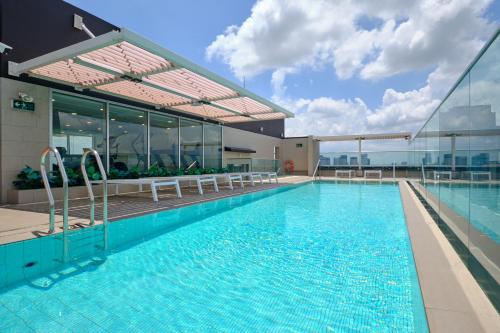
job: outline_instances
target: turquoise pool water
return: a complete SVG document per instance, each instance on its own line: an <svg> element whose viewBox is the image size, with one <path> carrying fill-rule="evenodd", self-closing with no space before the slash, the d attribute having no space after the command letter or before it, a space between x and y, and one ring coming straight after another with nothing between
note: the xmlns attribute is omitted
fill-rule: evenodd
<svg viewBox="0 0 500 333"><path fill-rule="evenodd" d="M476 228L498 243L500 243L500 186L481 184L426 184L426 188L443 202L457 213L470 222Z"/></svg>
<svg viewBox="0 0 500 333"><path fill-rule="evenodd" d="M159 332L427 332L426 321L398 188L394 185L333 184L324 182L304 185L285 190L273 190L263 194L253 194L116 222L110 232L113 244L121 244L133 234L143 234L153 226L164 225L163 230L144 240L121 246L110 252L75 262L48 274L43 274L0 291L0 332L87 332Z"/></svg>

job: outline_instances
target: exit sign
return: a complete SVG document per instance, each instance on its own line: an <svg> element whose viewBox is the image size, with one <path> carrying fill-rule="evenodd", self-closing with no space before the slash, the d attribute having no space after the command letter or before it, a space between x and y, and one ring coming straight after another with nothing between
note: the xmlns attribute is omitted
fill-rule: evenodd
<svg viewBox="0 0 500 333"><path fill-rule="evenodd" d="M26 102L22 100L14 99L12 101L12 106L15 110L16 109L24 111L29 111L34 112L35 110L35 103L31 102Z"/></svg>

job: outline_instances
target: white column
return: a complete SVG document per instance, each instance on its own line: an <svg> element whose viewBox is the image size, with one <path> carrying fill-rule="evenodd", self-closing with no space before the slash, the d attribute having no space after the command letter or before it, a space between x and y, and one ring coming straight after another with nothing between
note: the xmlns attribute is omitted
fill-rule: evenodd
<svg viewBox="0 0 500 333"><path fill-rule="evenodd" d="M362 167L361 166L361 160L362 146L362 142L361 144L362 139L360 137L358 140L358 168L360 171Z"/></svg>

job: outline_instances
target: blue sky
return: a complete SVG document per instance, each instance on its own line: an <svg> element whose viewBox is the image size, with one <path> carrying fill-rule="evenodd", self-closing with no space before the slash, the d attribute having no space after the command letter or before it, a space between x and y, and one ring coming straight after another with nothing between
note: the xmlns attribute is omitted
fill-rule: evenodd
<svg viewBox="0 0 500 333"><path fill-rule="evenodd" d="M445 2L430 0L371 1L269 0L252 1L244 0L167 1L163 0L124 1L68 0L73 4L116 25L128 28L231 80L242 84L243 77L247 88L286 107L296 113L296 118L287 122L287 135L328 134L350 134L363 132L416 131L494 30L500 26L500 0L456 0Z"/></svg>

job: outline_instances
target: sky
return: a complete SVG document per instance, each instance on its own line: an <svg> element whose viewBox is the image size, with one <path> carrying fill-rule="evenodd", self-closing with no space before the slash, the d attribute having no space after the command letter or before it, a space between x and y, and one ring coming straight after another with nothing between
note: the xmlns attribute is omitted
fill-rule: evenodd
<svg viewBox="0 0 500 333"><path fill-rule="evenodd" d="M286 120L286 136L359 134L409 131L414 133L420 128L484 44L500 25L500 0L356 0L257 0L182 0L67 0L73 4L120 27L125 27L240 85L294 112L296 117ZM355 146L347 144L322 144L321 151L353 150ZM401 143L386 142L384 148L373 143L371 149L400 149Z"/></svg>

